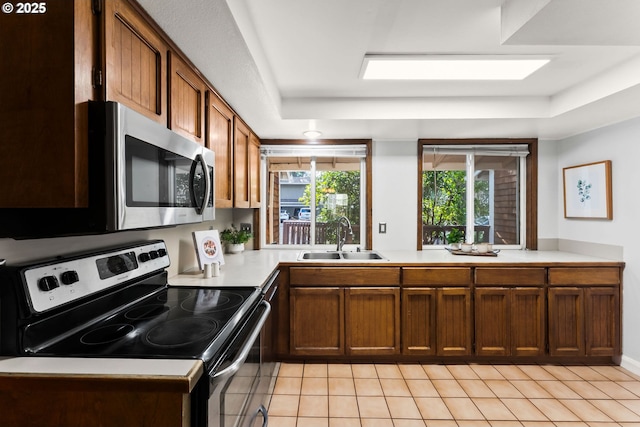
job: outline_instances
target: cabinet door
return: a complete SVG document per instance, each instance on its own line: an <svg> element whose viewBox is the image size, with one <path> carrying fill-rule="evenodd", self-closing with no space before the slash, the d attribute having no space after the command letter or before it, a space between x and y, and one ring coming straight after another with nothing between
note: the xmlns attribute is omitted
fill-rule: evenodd
<svg viewBox="0 0 640 427"><path fill-rule="evenodd" d="M510 306L511 348L511 355L518 356L544 356L545 348L545 296L544 289L540 287L522 287L511 290Z"/></svg>
<svg viewBox="0 0 640 427"><path fill-rule="evenodd" d="M610 356L620 354L620 329L619 314L620 310L619 301L619 293L618 288L612 287L594 287L584 289L585 297L585 324L586 354L590 356Z"/></svg>
<svg viewBox="0 0 640 427"><path fill-rule="evenodd" d="M290 291L290 354L295 355L343 355L345 351L344 322L344 289L329 287L314 288L310 287L306 288L292 287Z"/></svg>
<svg viewBox="0 0 640 427"><path fill-rule="evenodd" d="M166 102L167 104L167 44L126 0L105 1L105 22L104 27L105 53L105 99L122 103L166 126L167 122Z"/></svg>
<svg viewBox="0 0 640 427"><path fill-rule="evenodd" d="M444 288L437 291L437 355L471 355L472 345L471 293L469 288Z"/></svg>
<svg viewBox="0 0 640 427"><path fill-rule="evenodd" d="M400 344L400 291L398 287L380 288L346 288L345 312L346 340L349 355L388 355L399 354Z"/></svg>
<svg viewBox="0 0 640 427"><path fill-rule="evenodd" d="M202 79L195 73L193 69L176 54L169 54L170 70L170 96L169 113L170 115L169 126L173 131L194 141L204 145L204 123L205 101L206 86Z"/></svg>
<svg viewBox="0 0 640 427"><path fill-rule="evenodd" d="M510 354L510 319L509 304L511 290L507 288L476 288L475 293L475 324L476 354L486 356L506 356Z"/></svg>
<svg viewBox="0 0 640 427"><path fill-rule="evenodd" d="M260 140L255 134L251 133L249 142L248 153L249 181L249 192L250 208L259 208L261 204L260 185L261 181L260 176Z"/></svg>
<svg viewBox="0 0 640 427"><path fill-rule="evenodd" d="M240 208L246 208L250 207L250 199L249 192L250 190L248 157L249 153L250 137L251 133L248 127L240 120L236 117L234 120L235 125L234 128L234 206Z"/></svg>
<svg viewBox="0 0 640 427"><path fill-rule="evenodd" d="M583 356L585 353L584 330L583 295L583 290L575 287L549 287L548 292L549 354L552 356Z"/></svg>
<svg viewBox="0 0 640 427"><path fill-rule="evenodd" d="M402 353L408 355L436 355L436 290L433 288L402 288L402 322L401 326L402 334Z"/></svg>
<svg viewBox="0 0 640 427"><path fill-rule="evenodd" d="M208 94L207 117L207 147L215 152L215 195L216 199L215 203L216 207L225 208L233 208L233 121L234 115L231 109L214 93L209 90Z"/></svg>

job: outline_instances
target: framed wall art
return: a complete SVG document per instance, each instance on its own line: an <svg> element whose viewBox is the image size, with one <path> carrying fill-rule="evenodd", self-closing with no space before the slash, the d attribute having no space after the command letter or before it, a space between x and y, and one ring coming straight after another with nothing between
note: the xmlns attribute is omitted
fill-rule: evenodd
<svg viewBox="0 0 640 427"><path fill-rule="evenodd" d="M596 162L563 168L564 198L564 218L572 218L609 219L613 219L612 204L611 160Z"/></svg>
<svg viewBox="0 0 640 427"><path fill-rule="evenodd" d="M208 230L204 231L194 231L192 234L195 248L198 259L200 270L204 270L204 265L213 263L214 262L218 262L222 265L224 265L223 247L222 247L218 230Z"/></svg>

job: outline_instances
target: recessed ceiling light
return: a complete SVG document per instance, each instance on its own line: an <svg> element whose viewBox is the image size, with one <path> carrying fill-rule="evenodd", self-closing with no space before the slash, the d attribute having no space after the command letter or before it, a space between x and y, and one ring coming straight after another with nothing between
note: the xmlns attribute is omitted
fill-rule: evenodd
<svg viewBox="0 0 640 427"><path fill-rule="evenodd" d="M315 130L308 130L304 132L303 131L303 135L308 138L313 139L315 139L321 136L322 134L322 132Z"/></svg>
<svg viewBox="0 0 640 427"><path fill-rule="evenodd" d="M551 60L547 57L535 56L479 55L365 55L360 78L368 80L517 80L522 80L546 64Z"/></svg>

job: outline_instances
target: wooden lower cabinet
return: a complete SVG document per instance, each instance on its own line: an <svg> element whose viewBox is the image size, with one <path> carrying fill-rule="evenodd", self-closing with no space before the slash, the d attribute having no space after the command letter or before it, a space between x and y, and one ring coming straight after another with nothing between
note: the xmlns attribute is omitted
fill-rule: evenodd
<svg viewBox="0 0 640 427"><path fill-rule="evenodd" d="M347 354L354 355L392 355L400 353L400 287L375 288L345 288L345 319Z"/></svg>
<svg viewBox="0 0 640 427"><path fill-rule="evenodd" d="M344 304L344 289L336 287L290 287L290 354L295 355L343 355L345 351Z"/></svg>
<svg viewBox="0 0 640 427"><path fill-rule="evenodd" d="M367 355L388 355L399 354L400 345L399 328L400 292L398 287L373 288L361 287L353 288L331 287L290 287L290 351L292 355L312 356Z"/></svg>
<svg viewBox="0 0 640 427"><path fill-rule="evenodd" d="M150 427L191 427L191 405L190 382L186 379L174 380L170 378L137 376L112 378L87 375L70 376L35 374L5 374L0 374L0 424L4 427L76 427L97 426L112 427L127 426Z"/></svg>
<svg viewBox="0 0 640 427"><path fill-rule="evenodd" d="M549 352L551 356L579 356L585 354L584 329L583 290L576 287L550 287L548 291L549 343Z"/></svg>
<svg viewBox="0 0 640 427"><path fill-rule="evenodd" d="M436 309L437 291L433 288L402 288L402 353L405 355L436 355Z"/></svg>
<svg viewBox="0 0 640 427"><path fill-rule="evenodd" d="M592 287L584 290L585 296L585 340L586 338L585 350L587 356L609 356L618 354L620 347L620 293L618 289L614 287Z"/></svg>
<svg viewBox="0 0 640 427"><path fill-rule="evenodd" d="M475 324L476 354L483 356L540 356L544 354L545 348L545 307L544 288L540 287L522 288L500 288L489 287L475 289Z"/></svg>
<svg viewBox="0 0 640 427"><path fill-rule="evenodd" d="M402 353L406 355L424 355L455 356L471 354L472 348L471 289L466 288L403 288L402 292L403 296Z"/></svg>
<svg viewBox="0 0 640 427"><path fill-rule="evenodd" d="M620 343L620 313L619 290L614 287L591 287L587 288L569 287L549 287L549 355L554 356L613 356L619 353Z"/></svg>
<svg viewBox="0 0 640 427"><path fill-rule="evenodd" d="M288 328L281 331L281 353L296 358L308 356L362 359L366 357L385 361L446 360L517 360L538 361L546 363L577 361L615 362L621 353L621 267L403 267L401 276L396 267L309 267L289 268L289 316L284 322Z"/></svg>
<svg viewBox="0 0 640 427"><path fill-rule="evenodd" d="M472 354L472 332L471 303L471 292L470 288L443 288L437 290L436 328L437 332L437 355L446 356L463 356Z"/></svg>
<svg viewBox="0 0 640 427"><path fill-rule="evenodd" d="M621 352L621 326L620 289L622 272L620 267L591 267L583 268L568 267L549 268L548 309L548 324L549 356L619 356Z"/></svg>

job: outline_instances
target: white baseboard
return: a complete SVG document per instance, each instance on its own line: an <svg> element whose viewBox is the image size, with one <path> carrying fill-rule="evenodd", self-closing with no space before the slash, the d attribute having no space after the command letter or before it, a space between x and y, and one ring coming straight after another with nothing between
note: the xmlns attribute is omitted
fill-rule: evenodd
<svg viewBox="0 0 640 427"><path fill-rule="evenodd" d="M621 358L621 361L620 366L625 369L637 375L640 375L640 361L635 360L623 355Z"/></svg>

